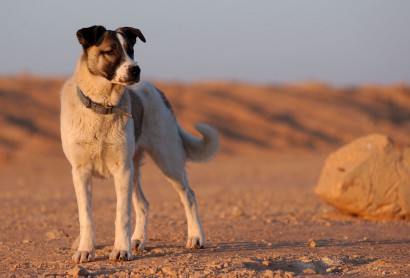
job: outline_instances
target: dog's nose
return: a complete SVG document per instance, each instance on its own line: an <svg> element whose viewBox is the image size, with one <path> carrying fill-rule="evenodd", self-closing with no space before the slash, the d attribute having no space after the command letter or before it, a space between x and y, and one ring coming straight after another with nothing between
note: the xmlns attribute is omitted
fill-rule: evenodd
<svg viewBox="0 0 410 278"><path fill-rule="evenodd" d="M139 76L139 75L141 71L140 67L138 66L134 66L130 68L130 71L131 75L135 76Z"/></svg>

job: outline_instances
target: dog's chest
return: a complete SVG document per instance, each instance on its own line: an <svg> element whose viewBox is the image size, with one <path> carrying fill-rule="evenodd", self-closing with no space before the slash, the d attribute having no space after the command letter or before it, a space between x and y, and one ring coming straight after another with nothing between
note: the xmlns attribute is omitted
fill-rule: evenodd
<svg viewBox="0 0 410 278"><path fill-rule="evenodd" d="M97 117L101 119L94 121L88 121L88 127L84 126L83 132L81 134L77 139L76 145L78 146L79 150L78 154L80 155L82 160L87 161L87 164L92 168L93 174L104 177L110 176L111 172L110 168L118 164L118 161L122 161L134 151L134 144L133 140L130 140L130 132L132 132L132 123L127 120L114 118L118 116L110 116Z"/></svg>

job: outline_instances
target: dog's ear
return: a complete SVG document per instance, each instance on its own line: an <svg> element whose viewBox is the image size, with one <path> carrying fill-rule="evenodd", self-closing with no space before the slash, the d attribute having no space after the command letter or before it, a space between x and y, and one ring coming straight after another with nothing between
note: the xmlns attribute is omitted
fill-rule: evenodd
<svg viewBox="0 0 410 278"><path fill-rule="evenodd" d="M98 25L97 25L86 28L83 28L77 31L77 38L80 44L82 45L86 48L90 46L95 45L99 38L103 35L106 30L106 28L102 26Z"/></svg>
<svg viewBox="0 0 410 278"><path fill-rule="evenodd" d="M120 33L127 37L127 38L132 44L133 46L136 42L136 38L138 37L142 41L145 43L146 42L145 38L140 30L135 28L129 27L123 27L116 29L116 32Z"/></svg>

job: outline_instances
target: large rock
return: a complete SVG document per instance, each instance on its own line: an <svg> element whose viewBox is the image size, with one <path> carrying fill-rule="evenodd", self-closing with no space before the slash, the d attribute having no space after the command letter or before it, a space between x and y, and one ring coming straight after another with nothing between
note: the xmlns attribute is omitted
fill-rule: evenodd
<svg viewBox="0 0 410 278"><path fill-rule="evenodd" d="M410 149L401 149L386 136L374 134L356 140L334 152L327 159L318 184L315 191L318 196L328 203L345 212L367 218L410 218Z"/></svg>

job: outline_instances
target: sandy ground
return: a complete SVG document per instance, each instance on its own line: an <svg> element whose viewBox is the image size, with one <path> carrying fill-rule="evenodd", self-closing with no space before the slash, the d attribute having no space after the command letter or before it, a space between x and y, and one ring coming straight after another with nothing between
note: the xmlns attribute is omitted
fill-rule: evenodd
<svg viewBox="0 0 410 278"><path fill-rule="evenodd" d="M206 239L205 249L189 250L184 248L186 237L186 223L182 206L176 193L159 172L153 163L147 158L142 171L143 188L150 203L147 250L136 254L131 262L112 262L108 260L114 237L115 193L111 180L94 180L94 214L97 236L96 261L77 266L70 261L73 252L70 248L79 231L76 200L71 180L70 167L59 146L58 119L58 91L62 80L26 77L1 78L0 83L0 101L6 106L0 113L0 255L0 276L11 277L38 276L51 277L83 274L91 276L135 277L196 276L226 277L359 276L389 276L404 277L410 274L410 221L366 221L338 213L315 196L313 192L326 156L335 148L363 133L378 131L389 134L403 144L409 137L408 120L409 91L405 86L379 90L369 96L360 90L350 99L336 94L329 88L317 85L289 86L279 88L232 84L196 84L192 85L164 84L180 120L189 129L196 120L210 122L220 129L222 142L221 154L208 164L188 164L189 179L196 194ZM188 93L194 90L201 93L200 101ZM334 126L328 125L331 116L334 120Z"/></svg>

